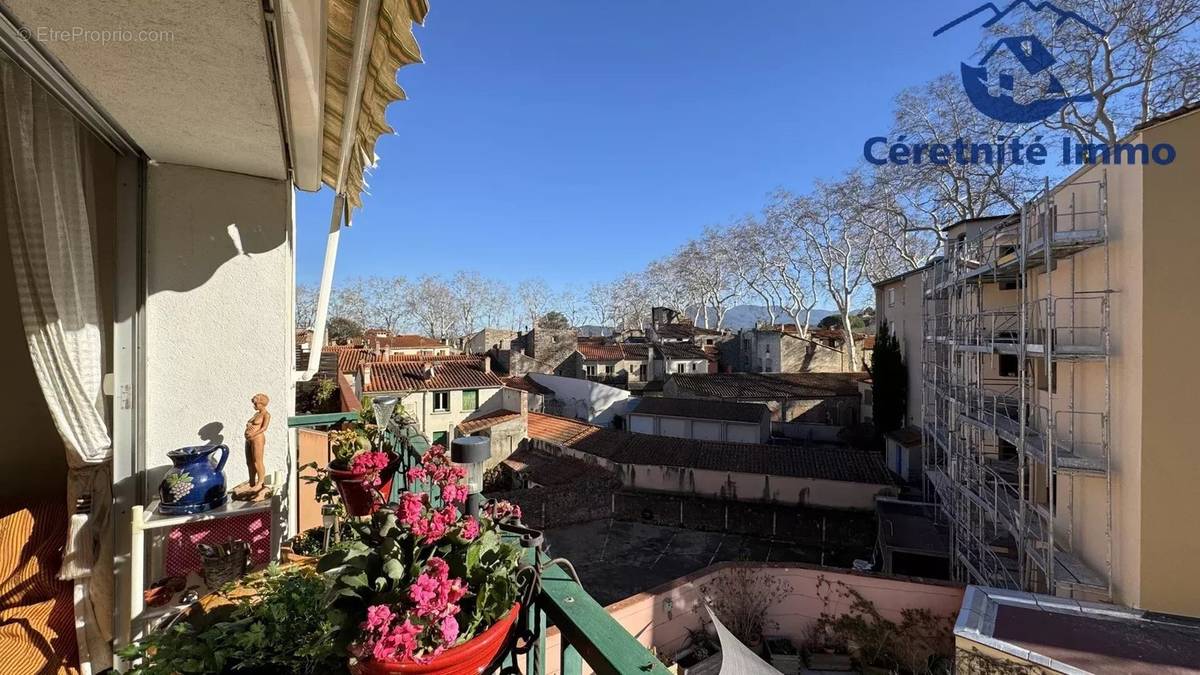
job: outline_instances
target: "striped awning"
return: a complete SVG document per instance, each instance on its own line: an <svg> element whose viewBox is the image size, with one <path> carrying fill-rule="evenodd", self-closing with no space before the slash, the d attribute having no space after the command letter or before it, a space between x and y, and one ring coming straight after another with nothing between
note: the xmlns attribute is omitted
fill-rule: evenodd
<svg viewBox="0 0 1200 675"><path fill-rule="evenodd" d="M385 111L390 102L405 99L405 92L396 82L397 71L403 66L422 62L419 46L412 32L413 24L423 24L428 11L428 0L379 0L378 18L372 38L363 86L361 106L353 136L349 164L343 191L351 208L360 206L365 183L364 172L376 164L375 145L380 134L393 132L386 122ZM328 0L328 13L322 156L322 181L336 190L337 186L345 103L354 44L354 21L360 0Z"/></svg>

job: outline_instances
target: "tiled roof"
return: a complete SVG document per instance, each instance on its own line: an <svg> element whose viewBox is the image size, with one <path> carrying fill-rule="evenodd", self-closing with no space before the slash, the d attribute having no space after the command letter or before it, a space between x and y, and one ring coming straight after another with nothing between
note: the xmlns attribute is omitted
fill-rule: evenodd
<svg viewBox="0 0 1200 675"><path fill-rule="evenodd" d="M342 346L328 346L323 348L323 353L336 353L337 357L337 372L342 373L353 373L357 371L360 364L367 360L371 353L369 350L360 347Z"/></svg>
<svg viewBox="0 0 1200 675"><path fill-rule="evenodd" d="M554 394L553 390L537 383L526 374L521 376L511 376L501 378L504 385L509 388L524 391L535 394L547 395Z"/></svg>
<svg viewBox="0 0 1200 675"><path fill-rule="evenodd" d="M573 485L581 481L597 479L604 481L614 481L615 477L611 472L596 464L571 457L553 455L528 448L522 448L508 456L502 463L508 468L525 476L535 483L545 486L564 486Z"/></svg>
<svg viewBox="0 0 1200 675"><path fill-rule="evenodd" d="M702 441L603 429L578 421L537 413L529 413L529 437L565 446L621 464L669 466L727 472L735 472L890 485L894 483L891 475L875 453L829 446L782 446Z"/></svg>
<svg viewBox="0 0 1200 675"><path fill-rule="evenodd" d="M368 365L371 369L371 383L364 387L366 392L397 392L431 390L451 390L502 387L504 383L493 373L484 371L481 362L472 363L460 361L433 362L433 377L425 377L425 362L409 361L388 361L365 364L359 369Z"/></svg>
<svg viewBox="0 0 1200 675"><path fill-rule="evenodd" d="M471 434L481 430L490 428L499 424L520 419L521 413L502 409L487 413L478 417L461 422L457 427L458 431L462 434Z"/></svg>
<svg viewBox="0 0 1200 675"><path fill-rule="evenodd" d="M649 345L644 343L623 342L621 346L626 360L648 360Z"/></svg>
<svg viewBox="0 0 1200 675"><path fill-rule="evenodd" d="M656 351L666 358L674 360L709 360L711 357L705 350L694 344L686 342L672 343L671 341L654 345Z"/></svg>
<svg viewBox="0 0 1200 675"><path fill-rule="evenodd" d="M625 356L621 345L616 343L606 343L598 341L581 339L578 343L578 350L585 360L590 361L618 361L623 360Z"/></svg>
<svg viewBox="0 0 1200 675"><path fill-rule="evenodd" d="M754 423L758 423L770 412L766 405L759 403L746 403L712 399L647 397L643 398L631 414L652 415Z"/></svg>
<svg viewBox="0 0 1200 675"><path fill-rule="evenodd" d="M426 355L398 354L394 354L387 357L386 361L393 362L431 362L435 363L442 362L458 362L479 363L482 355L466 354Z"/></svg>
<svg viewBox="0 0 1200 675"><path fill-rule="evenodd" d="M670 324L663 324L656 327L655 332L660 339L669 340L689 340L693 338L697 332L697 328L690 324L681 324L674 323Z"/></svg>
<svg viewBox="0 0 1200 675"><path fill-rule="evenodd" d="M858 395L858 382L868 377L867 372L847 372L843 373L725 373L703 374L675 374L669 378L679 390L703 397L738 400L778 400L790 398L821 398Z"/></svg>

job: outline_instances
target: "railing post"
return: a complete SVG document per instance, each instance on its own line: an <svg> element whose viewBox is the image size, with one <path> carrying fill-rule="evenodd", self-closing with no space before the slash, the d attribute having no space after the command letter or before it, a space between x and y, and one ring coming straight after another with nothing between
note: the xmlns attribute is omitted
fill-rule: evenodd
<svg viewBox="0 0 1200 675"><path fill-rule="evenodd" d="M583 662L579 653L564 637L560 635L560 671L561 675L581 675Z"/></svg>
<svg viewBox="0 0 1200 675"><path fill-rule="evenodd" d="M531 645L526 654L525 675L544 675L546 671L545 657L546 647L545 633L547 629L546 623L546 616L541 605L540 599L536 599L526 611L526 627L531 634L535 635L535 643ZM525 549L526 562L534 566L535 571L540 562L535 548ZM560 640L562 644L566 645L566 637L560 634Z"/></svg>

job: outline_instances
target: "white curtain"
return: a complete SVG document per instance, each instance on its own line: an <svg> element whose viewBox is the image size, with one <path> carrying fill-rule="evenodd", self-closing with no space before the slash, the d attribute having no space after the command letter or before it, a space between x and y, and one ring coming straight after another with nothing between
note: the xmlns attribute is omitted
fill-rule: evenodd
<svg viewBox="0 0 1200 675"><path fill-rule="evenodd" d="M0 56L0 123L0 177L4 192L3 205L22 317L32 360L46 403L65 445L69 472L67 488L68 511L71 515L60 578L82 581L86 589L84 602L77 604L77 620L85 624L85 650L95 670L106 668L111 657L113 590L111 510L111 440L106 423L102 386L104 347L94 256L94 229L89 221L84 186L86 162L82 129L73 116L12 62Z"/></svg>

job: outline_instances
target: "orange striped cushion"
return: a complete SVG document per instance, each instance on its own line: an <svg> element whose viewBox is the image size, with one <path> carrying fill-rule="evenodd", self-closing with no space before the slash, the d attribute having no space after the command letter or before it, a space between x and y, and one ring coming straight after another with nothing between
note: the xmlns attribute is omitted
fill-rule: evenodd
<svg viewBox="0 0 1200 675"><path fill-rule="evenodd" d="M42 675L48 673L78 673L75 663L78 659L74 626L73 609L69 594L63 598L47 600L39 603L0 610L0 661L5 675Z"/></svg>
<svg viewBox="0 0 1200 675"><path fill-rule="evenodd" d="M53 499L31 505L0 505L0 662L4 674L76 672L77 653L71 582L56 579L65 537L67 516L64 500Z"/></svg>

